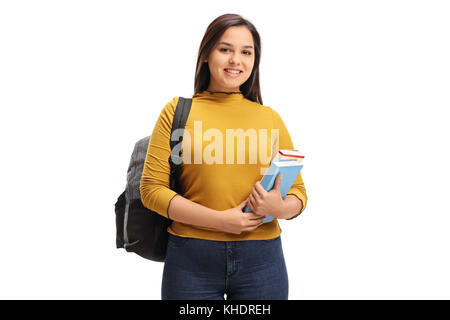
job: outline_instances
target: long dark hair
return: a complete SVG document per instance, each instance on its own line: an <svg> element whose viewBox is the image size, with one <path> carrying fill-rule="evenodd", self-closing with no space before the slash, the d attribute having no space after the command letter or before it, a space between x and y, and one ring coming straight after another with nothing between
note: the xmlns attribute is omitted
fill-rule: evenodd
<svg viewBox="0 0 450 320"><path fill-rule="evenodd" d="M240 90L243 94L245 98L263 105L261 94L259 79L259 67L261 52L260 36L253 24L239 15L235 14L225 14L218 17L210 23L205 33L200 45L196 68L194 90L194 95L207 89L210 81L210 73L208 65L204 60L207 59L210 53L222 35L229 27L236 26L246 26L252 34L254 45L255 56L253 69L251 75L247 81L240 86Z"/></svg>

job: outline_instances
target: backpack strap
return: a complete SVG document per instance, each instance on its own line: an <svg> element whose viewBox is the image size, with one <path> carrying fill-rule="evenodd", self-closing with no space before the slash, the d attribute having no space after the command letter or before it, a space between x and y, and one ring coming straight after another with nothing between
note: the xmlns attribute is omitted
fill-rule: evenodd
<svg viewBox="0 0 450 320"><path fill-rule="evenodd" d="M186 122L190 112L192 102L192 98L187 98L179 97L178 103L177 105L172 123L170 145L171 149L173 152L174 147L183 141L183 136L181 135L177 140L173 140L172 136L175 130L180 129L184 129ZM181 172L181 160L180 153L176 154L175 155L172 151L168 160L171 168L170 173L170 189L171 189L181 194L181 189L179 185L179 179ZM175 159L177 164L174 163L173 159Z"/></svg>
<svg viewBox="0 0 450 320"><path fill-rule="evenodd" d="M192 102L192 98L187 98L179 97L178 103L175 112L172 124L171 135L177 129L184 129L190 110ZM181 136L178 141L173 141L171 138L170 144L171 150L180 142L182 142L183 138L182 136Z"/></svg>

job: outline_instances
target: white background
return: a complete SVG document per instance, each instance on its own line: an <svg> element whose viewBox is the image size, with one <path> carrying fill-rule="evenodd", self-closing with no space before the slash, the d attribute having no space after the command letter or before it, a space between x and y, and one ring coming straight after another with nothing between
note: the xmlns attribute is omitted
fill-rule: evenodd
<svg viewBox="0 0 450 320"><path fill-rule="evenodd" d="M278 111L287 125L295 145L308 156L302 173L309 199L306 211L294 221L281 221L283 246L290 280L290 299L450 299L449 214L449 169L450 45L450 5L443 1L258 1L1 1L0 6L1 203L0 260L0 299L159 299L163 264L148 261L115 248L114 203L125 186L128 163L135 141L150 134L161 109L175 96L189 96L193 93L195 65L200 42L209 23L223 13L237 13L250 20L257 28L262 39L261 84L263 103Z"/></svg>

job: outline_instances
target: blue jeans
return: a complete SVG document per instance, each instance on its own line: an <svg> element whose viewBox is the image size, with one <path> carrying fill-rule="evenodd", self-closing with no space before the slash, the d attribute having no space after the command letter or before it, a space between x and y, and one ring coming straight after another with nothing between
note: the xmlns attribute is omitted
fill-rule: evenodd
<svg viewBox="0 0 450 320"><path fill-rule="evenodd" d="M224 300L224 293L228 300L288 300L288 277L280 237L268 240L224 241L215 241L200 239L179 237L169 234L169 239L162 281L162 300Z"/></svg>

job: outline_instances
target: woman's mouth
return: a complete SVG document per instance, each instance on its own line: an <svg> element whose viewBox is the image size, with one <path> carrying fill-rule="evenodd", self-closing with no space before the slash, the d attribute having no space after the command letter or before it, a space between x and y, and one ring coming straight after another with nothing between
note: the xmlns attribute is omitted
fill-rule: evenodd
<svg viewBox="0 0 450 320"><path fill-rule="evenodd" d="M227 75L228 76L232 78L235 78L239 77L242 72L242 71L234 69L224 69L224 70Z"/></svg>

